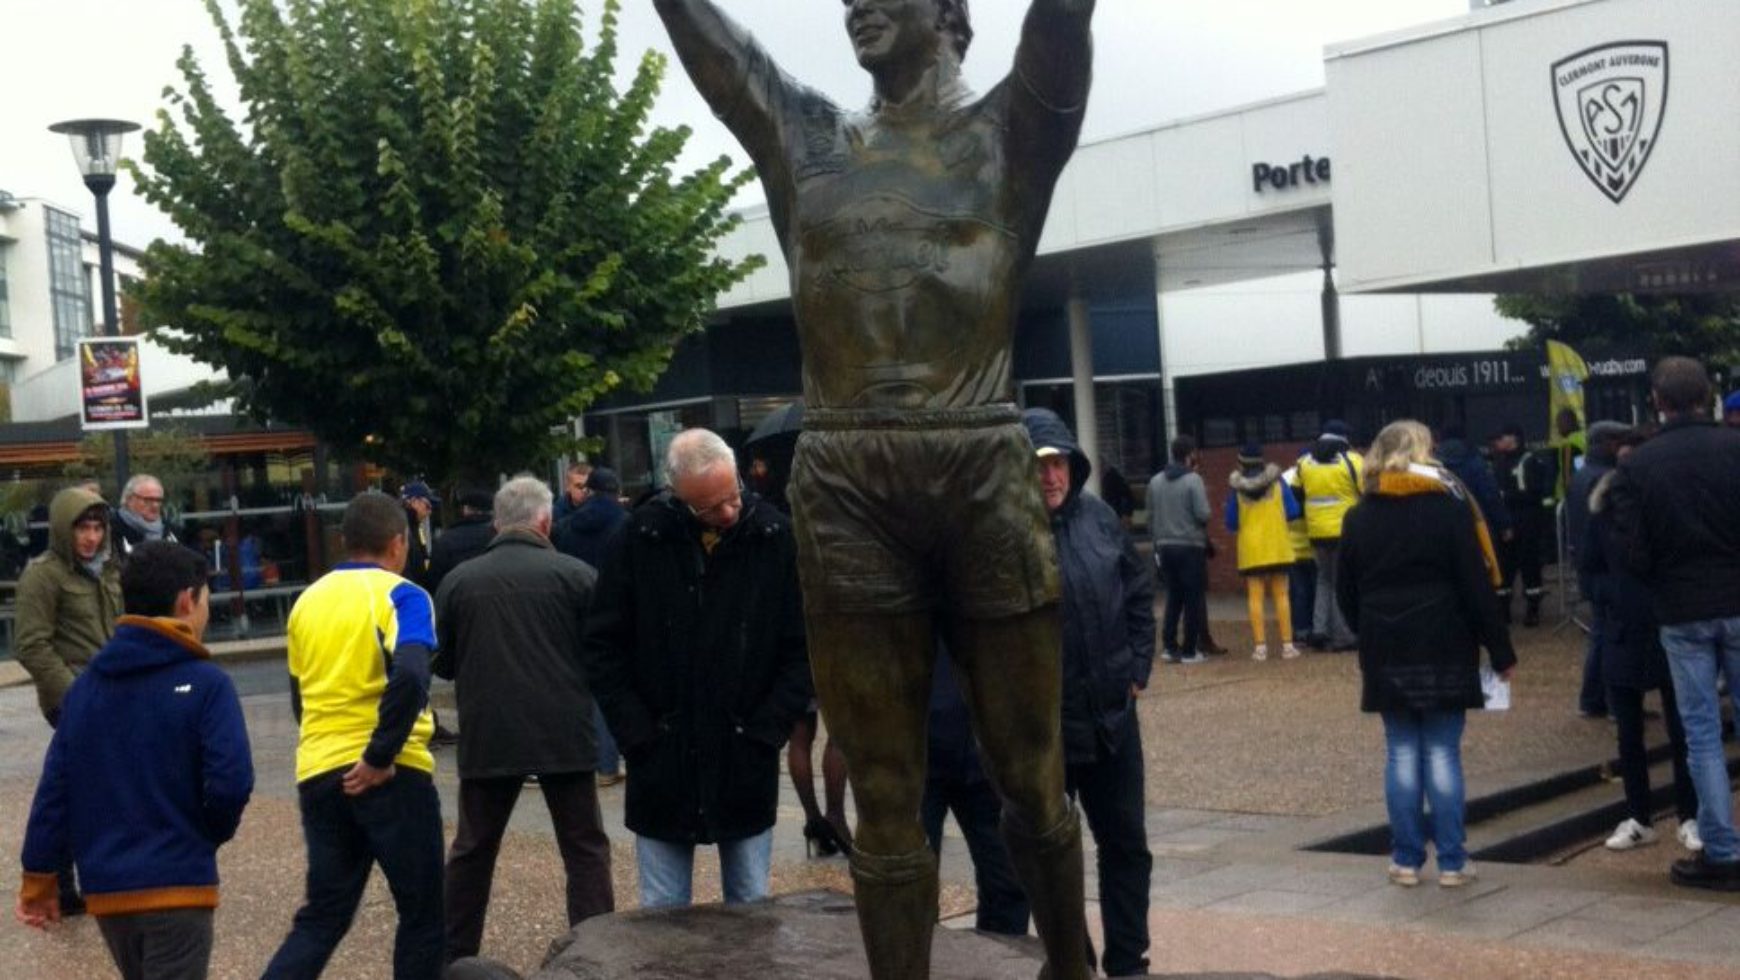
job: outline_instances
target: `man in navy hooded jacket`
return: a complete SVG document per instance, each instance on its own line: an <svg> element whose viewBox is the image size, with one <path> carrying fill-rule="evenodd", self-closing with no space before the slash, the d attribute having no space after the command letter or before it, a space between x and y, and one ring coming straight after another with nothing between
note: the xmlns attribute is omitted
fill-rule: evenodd
<svg viewBox="0 0 1740 980"><path fill-rule="evenodd" d="M1106 943L1103 965L1107 977L1147 973L1148 911L1152 864L1145 826L1144 765L1135 699L1149 684L1155 647L1154 583L1147 563L1141 560L1114 510L1083 488L1092 466L1063 421L1052 411L1036 408L1025 411L1021 419L1038 453L1042 496L1049 515L1061 569L1063 657L1062 727L1068 792L1079 801L1096 843L1101 909Z"/></svg>
<svg viewBox="0 0 1740 980"><path fill-rule="evenodd" d="M212 664L201 640L210 613L205 557L172 542L150 542L137 547L121 576L124 610L114 634L68 691L32 806L22 854L23 878L16 914L23 923L39 928L60 918L55 870L69 842L92 913L125 980L205 977L211 951L213 911L218 903L216 849L234 836L254 785L251 754L238 696L227 674Z"/></svg>

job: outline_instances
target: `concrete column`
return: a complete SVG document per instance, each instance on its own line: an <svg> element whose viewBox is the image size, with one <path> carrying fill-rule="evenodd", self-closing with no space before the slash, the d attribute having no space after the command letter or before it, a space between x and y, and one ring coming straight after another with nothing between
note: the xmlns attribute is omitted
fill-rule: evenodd
<svg viewBox="0 0 1740 980"><path fill-rule="evenodd" d="M1067 304L1075 416L1075 434L1078 442L1093 466L1086 488L1098 495L1100 487L1100 464L1097 425L1097 405L1094 382L1091 317L1087 301L1074 288Z"/></svg>
<svg viewBox="0 0 1740 980"><path fill-rule="evenodd" d="M1339 295L1333 274L1334 268L1334 235L1330 217L1326 214L1320 219L1318 234L1322 262L1323 282L1321 298L1321 312L1325 360L1340 360L1343 356Z"/></svg>
<svg viewBox="0 0 1740 980"><path fill-rule="evenodd" d="M1168 332L1165 325L1164 292L1159 289L1162 281L1159 253L1156 247L1154 256L1155 268L1157 349L1160 357L1159 371L1162 382L1163 444L1158 448L1156 464L1163 467L1168 459L1169 445L1179 432L1173 364L1174 360L1168 346Z"/></svg>

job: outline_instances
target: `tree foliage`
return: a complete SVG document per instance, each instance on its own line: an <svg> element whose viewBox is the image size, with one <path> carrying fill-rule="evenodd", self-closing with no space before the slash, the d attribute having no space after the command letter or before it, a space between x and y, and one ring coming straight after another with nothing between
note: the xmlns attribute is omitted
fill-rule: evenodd
<svg viewBox="0 0 1740 980"><path fill-rule="evenodd" d="M148 473L157 478L172 499L185 487L188 481L209 471L210 458L200 437L174 423L129 434L129 466L134 474ZM115 442L113 432L95 432L85 436L79 443L77 459L64 465L61 472L65 482L94 478L116 495L110 501L119 504L120 487L115 480Z"/></svg>
<svg viewBox="0 0 1740 980"><path fill-rule="evenodd" d="M510 472L568 449L563 424L618 385L650 388L682 335L700 329L714 298L761 262L719 260L713 247L738 221L724 209L748 173L732 174L727 158L677 178L672 170L690 132L647 126L666 64L649 51L620 92L615 78L619 0L604 0L595 39L589 44L574 0L239 0L233 25L215 0L205 0L224 44L245 114L232 119L189 48L134 176L144 196L174 219L192 244L155 243L147 251L138 299L164 346L225 369L243 383L243 406L256 415L307 427L341 452L437 478Z"/></svg>
<svg viewBox="0 0 1740 980"><path fill-rule="evenodd" d="M1653 361L1666 355L1685 355L1716 365L1740 366L1740 297L1729 294L1699 294L1677 295L1653 294L1557 295L1509 294L1497 296L1494 304L1501 315L1528 323L1529 332L1511 342L1512 349L1538 348L1548 340L1560 340L1587 356L1607 354L1636 353Z"/></svg>

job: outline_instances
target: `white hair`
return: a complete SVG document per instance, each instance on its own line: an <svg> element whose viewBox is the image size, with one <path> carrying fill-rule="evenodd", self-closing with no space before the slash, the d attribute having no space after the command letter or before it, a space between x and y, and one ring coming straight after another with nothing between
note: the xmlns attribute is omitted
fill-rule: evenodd
<svg viewBox="0 0 1740 980"><path fill-rule="evenodd" d="M737 460L732 449L720 436L710 430L697 428L683 431L674 438L667 450L665 463L667 480L673 488L680 479L704 473L720 465L729 466L735 473Z"/></svg>
<svg viewBox="0 0 1740 980"><path fill-rule="evenodd" d="M554 494L545 482L528 474L520 474L511 479L498 490L494 498L493 523L498 530L535 527L552 514Z"/></svg>
<svg viewBox="0 0 1740 980"><path fill-rule="evenodd" d="M126 483L122 491L122 501L132 496L136 495L140 487L147 483L154 484L161 489L162 485L160 480L154 476L146 473L140 473L132 476Z"/></svg>

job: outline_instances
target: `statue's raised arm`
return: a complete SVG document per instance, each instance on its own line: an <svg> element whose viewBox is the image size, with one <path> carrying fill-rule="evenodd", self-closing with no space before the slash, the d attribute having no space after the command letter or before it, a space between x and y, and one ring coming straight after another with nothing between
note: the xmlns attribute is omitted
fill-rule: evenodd
<svg viewBox="0 0 1740 980"><path fill-rule="evenodd" d="M770 204L780 213L789 190L789 168L782 146L782 110L787 96L800 87L784 76L755 38L710 0L655 0L655 5L687 74L712 110L749 154L768 192Z"/></svg>
<svg viewBox="0 0 1740 980"><path fill-rule="evenodd" d="M1015 61L1013 82L1016 95L1010 121L1010 140L1018 154L1040 170L1028 175L1045 189L1031 200L1049 201L1049 181L1054 180L1074 150L1079 137L1092 77L1092 49L1091 22L1096 0L1033 0L1025 19Z"/></svg>
<svg viewBox="0 0 1740 980"><path fill-rule="evenodd" d="M1055 111L1079 113L1084 107L1091 81L1092 44L1091 39L1091 21L1095 8L1095 0L1034 0L1026 16L1016 58L1016 71L1030 93Z"/></svg>

